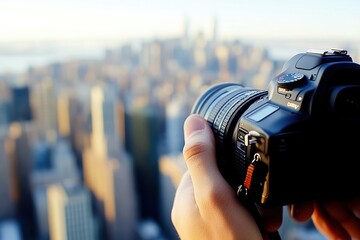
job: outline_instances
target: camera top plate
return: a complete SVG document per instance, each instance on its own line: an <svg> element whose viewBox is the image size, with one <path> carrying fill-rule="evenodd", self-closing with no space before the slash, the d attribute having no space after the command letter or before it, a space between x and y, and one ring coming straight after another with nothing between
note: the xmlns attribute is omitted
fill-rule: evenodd
<svg viewBox="0 0 360 240"><path fill-rule="evenodd" d="M335 54L343 55L347 55L348 51L344 49L336 48L331 48L330 52L329 50L317 50L311 49L313 50L309 50L305 53L313 54L317 54L322 56L327 55L337 55Z"/></svg>
<svg viewBox="0 0 360 240"><path fill-rule="evenodd" d="M333 48L330 50L309 50L304 54L300 54L300 57L296 60L295 67L298 69L306 70L310 70L315 68L320 65L325 63L338 62L342 62L347 61L352 62L352 58L347 54L347 50L341 49L337 49Z"/></svg>

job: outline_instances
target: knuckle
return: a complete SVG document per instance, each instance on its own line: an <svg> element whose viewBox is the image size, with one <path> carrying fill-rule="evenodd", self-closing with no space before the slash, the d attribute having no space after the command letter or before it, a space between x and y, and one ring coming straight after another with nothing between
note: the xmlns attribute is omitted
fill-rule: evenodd
<svg viewBox="0 0 360 240"><path fill-rule="evenodd" d="M195 160L200 158L202 154L208 151L211 147L209 143L204 141L200 142L191 142L185 145L183 149L183 155L185 159L187 162L191 162Z"/></svg>

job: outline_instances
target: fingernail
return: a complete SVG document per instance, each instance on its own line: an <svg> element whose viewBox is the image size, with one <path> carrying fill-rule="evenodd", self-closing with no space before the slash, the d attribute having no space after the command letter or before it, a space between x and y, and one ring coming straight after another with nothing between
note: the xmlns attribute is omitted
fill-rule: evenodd
<svg viewBox="0 0 360 240"><path fill-rule="evenodd" d="M185 138L186 138L196 131L200 131L204 129L205 127L205 122L198 116L190 116L186 121L184 127L184 132Z"/></svg>

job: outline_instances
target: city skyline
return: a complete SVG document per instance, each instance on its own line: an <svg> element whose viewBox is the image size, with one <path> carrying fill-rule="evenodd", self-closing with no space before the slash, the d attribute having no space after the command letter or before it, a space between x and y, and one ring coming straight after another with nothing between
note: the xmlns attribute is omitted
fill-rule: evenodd
<svg viewBox="0 0 360 240"><path fill-rule="evenodd" d="M129 43L114 49L107 49L102 58L50 62L45 65L31 67L20 75L0 74L0 128L2 135L0 165L9 173L0 175L1 189L5 197L0 206L0 231L8 228L8 220L22 236L16 239L43 240L53 239L55 233L69 236L96 232L96 239L114 239L121 235L123 240L177 239L177 234L171 222L171 208L177 186L185 168L181 154L183 146L183 123L197 97L209 86L222 82L237 82L252 88L264 89L282 67L283 61L273 59L268 49L238 41L224 42L205 38L201 34L196 38L170 38L166 40L145 41L139 46ZM76 183L72 186L80 190L79 194L66 196L67 188L61 189L68 183ZM89 229L86 233L67 226L79 224ZM94 220L86 223L80 220L85 216L93 216ZM80 199L85 208L79 208L74 199ZM282 228L284 237L293 227ZM89 210L89 194L93 208ZM88 193L80 194L82 189ZM52 206L59 211L54 212Z"/></svg>

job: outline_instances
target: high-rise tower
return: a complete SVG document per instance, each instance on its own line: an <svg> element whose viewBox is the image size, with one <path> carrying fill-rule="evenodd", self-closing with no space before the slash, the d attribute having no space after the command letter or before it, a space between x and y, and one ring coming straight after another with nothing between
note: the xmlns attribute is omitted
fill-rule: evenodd
<svg viewBox="0 0 360 240"><path fill-rule="evenodd" d="M101 217L105 227L102 235L104 239L116 239L133 240L136 232L137 216L137 201L133 173L133 169L131 160L125 153L120 142L117 108L118 100L112 89L96 86L92 89L91 96L91 112L92 122L91 145L85 149L83 157L85 183L90 189L96 199L96 204L97 210Z"/></svg>
<svg viewBox="0 0 360 240"><path fill-rule="evenodd" d="M32 94L34 109L34 115L35 121L37 125L40 136L41 137L52 143L56 141L57 135L57 93L55 88L55 84L53 80L49 78L47 78L35 85Z"/></svg>
<svg viewBox="0 0 360 240"><path fill-rule="evenodd" d="M51 240L94 240L99 239L94 217L92 211L90 193L83 187L66 183L63 185L56 184L49 187L47 191L48 212L50 235Z"/></svg>

